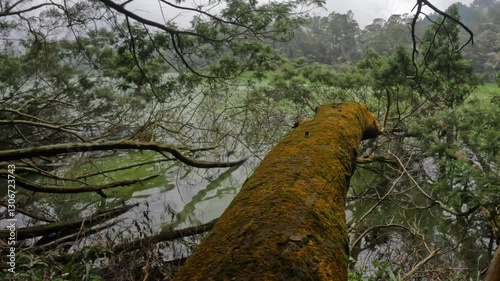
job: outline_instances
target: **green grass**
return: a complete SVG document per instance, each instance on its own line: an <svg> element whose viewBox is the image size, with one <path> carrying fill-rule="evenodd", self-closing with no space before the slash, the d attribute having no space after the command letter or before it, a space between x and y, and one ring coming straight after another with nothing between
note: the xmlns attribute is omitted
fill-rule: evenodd
<svg viewBox="0 0 500 281"><path fill-rule="evenodd" d="M270 81L274 79L279 73L279 71L265 71L267 72L263 72L264 78L263 76L263 81ZM239 78L240 79L245 80L245 81L255 77L256 73L256 71L244 71Z"/></svg>
<svg viewBox="0 0 500 281"><path fill-rule="evenodd" d="M482 101L487 101L491 100L492 97L496 96L500 96L500 87L497 85L493 83L487 83L482 85L481 85L470 95L469 99L474 98L476 98Z"/></svg>

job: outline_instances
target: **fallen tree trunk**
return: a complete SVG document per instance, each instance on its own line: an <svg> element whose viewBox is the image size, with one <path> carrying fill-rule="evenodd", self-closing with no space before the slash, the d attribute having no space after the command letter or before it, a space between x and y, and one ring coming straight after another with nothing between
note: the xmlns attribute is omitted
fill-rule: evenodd
<svg viewBox="0 0 500 281"><path fill-rule="evenodd" d="M495 254L489 265L485 281L500 281L500 246L498 246L495 252Z"/></svg>
<svg viewBox="0 0 500 281"><path fill-rule="evenodd" d="M375 118L364 105L352 102L339 105L326 105L318 107L314 119L302 122L270 151L251 177L246 181L241 190L207 236L180 270L173 280L311 280L347 280L348 250L348 237L345 220L345 203L350 178L355 168L360 141L364 139L376 137L380 132Z"/></svg>

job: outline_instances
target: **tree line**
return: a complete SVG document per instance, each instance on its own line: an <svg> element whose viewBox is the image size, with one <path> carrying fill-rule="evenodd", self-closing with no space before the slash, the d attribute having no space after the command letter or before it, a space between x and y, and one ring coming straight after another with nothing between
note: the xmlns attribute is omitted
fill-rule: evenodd
<svg viewBox="0 0 500 281"><path fill-rule="evenodd" d="M493 81L499 44L490 43L498 34L498 2L477 0L469 7L459 4L420 20L420 14L395 15L386 20L378 19L361 30L350 13L316 17L295 13L303 5L323 5L323 1L294 1L283 3L232 0L216 14L213 1L195 9L182 2L160 1L160 7L196 13L188 28L176 25L175 17L153 22L134 10L132 2L103 0L38 4L27 1L1 1L0 6L0 31L2 35L0 55L0 176L7 180L9 165L16 164L17 204L18 216L27 222L19 232L18 276L38 280L62 275L84 280L170 278L198 241L189 237L212 228L213 222L184 229L153 229L148 199L137 204L136 198L115 196L116 192L164 178L166 171L156 167L166 165L179 176L173 186L182 186L182 179L196 172L217 183L243 164L251 170L299 119L308 118L319 104L352 100L367 104L382 125L382 136L362 143L355 176L351 178L347 199L350 264L350 280L416 278L461 280L482 277L499 243L500 192L499 179L499 98L493 94L476 92L480 81ZM128 151L144 155L136 162L124 161L112 168L99 166L98 161ZM125 227L117 228L135 208L140 214ZM471 28L475 45L464 45L472 37L461 24ZM138 236L123 236L124 230L138 229ZM417 0L417 9L430 1ZM0 204L9 206L5 195ZM2 259L7 248L1 243ZM63 202L78 202L68 208ZM145 173L139 175L130 171L141 170ZM9 214L2 208L2 219ZM9 234L0 229L1 238ZM197 196L207 196L203 189ZM131 269L123 272L124 263Z"/></svg>
<svg viewBox="0 0 500 281"><path fill-rule="evenodd" d="M281 50L288 58L295 59L303 57L309 62L331 65L338 70L343 71L360 60L370 48L382 56L388 56L395 52L398 46L403 46L408 50L412 48L412 41L409 27L414 15L409 13L392 15L387 19L377 18L370 24L362 29L354 18L353 11L344 14L333 12L326 16L311 16L307 18L306 22L294 30L295 34L294 39L278 45ZM486 82L494 82L496 73L500 70L500 21L500 3L493 1L475 1L468 6L460 3L456 4L462 22L474 32L474 44L464 49L465 58L471 61L475 72ZM422 38L425 29L437 19L438 13L432 13L419 19L416 24L417 37ZM469 34L462 28L459 34L460 40L466 41Z"/></svg>

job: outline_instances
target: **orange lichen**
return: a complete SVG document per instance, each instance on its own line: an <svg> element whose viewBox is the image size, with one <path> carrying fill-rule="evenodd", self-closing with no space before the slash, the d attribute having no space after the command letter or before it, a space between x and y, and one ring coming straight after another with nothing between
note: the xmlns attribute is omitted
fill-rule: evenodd
<svg viewBox="0 0 500 281"><path fill-rule="evenodd" d="M348 240L345 219L345 201L349 179L354 171L360 140L375 137L380 132L373 114L369 112L366 106L352 102L340 105L325 105L318 108L314 118L303 122L271 150L221 217L210 233L202 242L173 280L347 280Z"/></svg>

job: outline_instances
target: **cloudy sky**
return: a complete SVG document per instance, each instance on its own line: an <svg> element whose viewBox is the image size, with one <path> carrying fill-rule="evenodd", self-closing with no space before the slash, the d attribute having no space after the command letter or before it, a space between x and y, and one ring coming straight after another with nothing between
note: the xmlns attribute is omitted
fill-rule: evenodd
<svg viewBox="0 0 500 281"><path fill-rule="evenodd" d="M399 14L410 13L416 2L416 0L350 0L346 1L330 0L326 0L327 14L333 11L340 13L347 13L347 11L352 10L355 18L359 25L363 27L371 23L376 18L380 18L387 19L390 15ZM460 2L466 5L470 5L474 0L431 0L430 2L439 9L444 10L453 3ZM322 14L326 12L318 10Z"/></svg>
<svg viewBox="0 0 500 281"><path fill-rule="evenodd" d="M355 18L362 29L376 18L381 18L386 19L393 14L399 14L410 13L417 0L326 0L326 9L319 8L312 11L313 13L321 16L327 15L333 11L344 14L352 9ZM127 8L139 14L144 17L156 20L161 22L164 19L170 19L175 18L177 23L181 25L188 25L191 17L189 12L183 12L179 15L177 10L171 8L154 0L136 0L127 5ZM450 5L456 2L461 2L467 6L474 0L431 0L431 3L443 11ZM181 5L195 7L200 4L212 3L216 3L219 1L207 0L184 0ZM211 13L220 10L220 6L214 4ZM257 0L263 2L267 0Z"/></svg>

